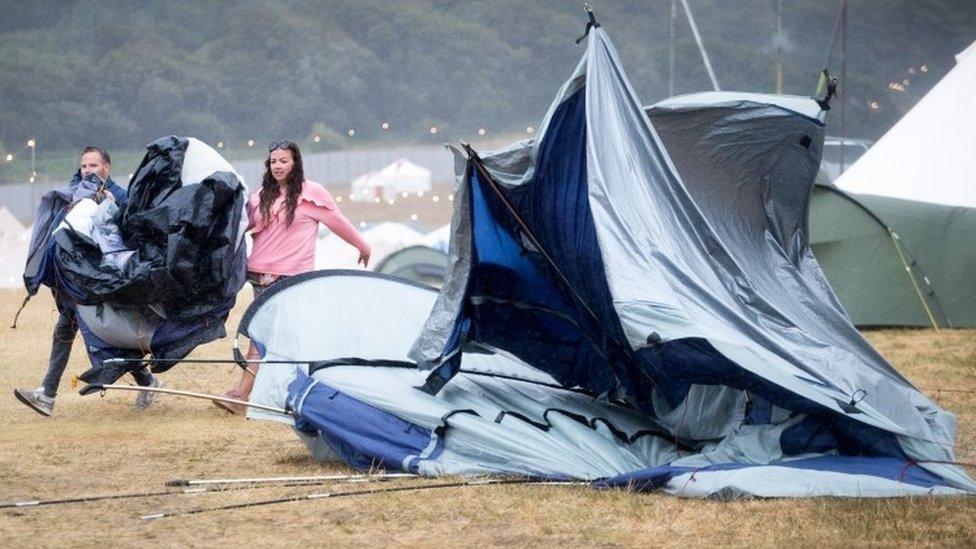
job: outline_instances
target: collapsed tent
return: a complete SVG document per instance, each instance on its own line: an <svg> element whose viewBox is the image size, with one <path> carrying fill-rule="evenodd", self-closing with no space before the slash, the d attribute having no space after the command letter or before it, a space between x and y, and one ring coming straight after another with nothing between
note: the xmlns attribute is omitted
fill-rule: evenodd
<svg viewBox="0 0 976 549"><path fill-rule="evenodd" d="M809 211L809 229L803 232L833 291L856 326L917 326L960 327L976 325L976 288L969 282L976 273L976 251L971 244L976 237L976 210L868 195L852 195L829 185L814 185ZM729 92L708 92L668 99L647 109L647 113L696 204L754 200L750 194L726 192L738 182L768 180L763 186L786 180L786 188L808 189L817 151L808 152L804 137L822 133L817 127L818 104L808 98ZM714 185L720 178L728 181L722 185ZM801 199L795 205L807 208ZM801 134L798 142L790 139Z"/></svg>
<svg viewBox="0 0 976 549"><path fill-rule="evenodd" d="M480 158L468 147L459 173L446 282L405 362L402 357L424 294L360 281L330 285L328 273L303 275L273 286L251 305L239 329L269 358L307 362L302 367L261 367L251 400L290 408L298 430L319 457L338 457L357 467L376 465L426 473L504 473L603 480L602 485L665 489L683 495L707 497L849 495L968 494L976 485L953 461L955 418L916 390L860 337L831 292L807 244L806 211L823 135L817 103L798 97L810 119L777 138L797 148L766 167L765 177L747 180L713 179L712 200L698 201L680 179L622 71L613 46L600 28L592 29L578 69L560 91L541 127L540 137ZM410 315L404 303L417 299Z"/></svg>
<svg viewBox="0 0 976 549"><path fill-rule="evenodd" d="M376 266L375 271L380 273L387 274L401 278L430 285L439 288L443 283L447 262L447 254L437 249L422 245L413 245L389 255Z"/></svg>
<svg viewBox="0 0 976 549"><path fill-rule="evenodd" d="M153 142L131 181L124 209L105 197L101 182L94 176L74 178L69 185L44 196L37 214L24 276L29 295L34 295L42 284L49 286L58 298L58 304L74 311L93 367L79 377L89 383L110 383L142 364L106 362L109 358L139 359L148 353L157 359L168 359L154 365L154 371L164 371L174 364L168 360L183 358L198 345L225 336L223 324L244 282L245 268L246 188L231 166L217 152L197 139L171 136Z"/></svg>

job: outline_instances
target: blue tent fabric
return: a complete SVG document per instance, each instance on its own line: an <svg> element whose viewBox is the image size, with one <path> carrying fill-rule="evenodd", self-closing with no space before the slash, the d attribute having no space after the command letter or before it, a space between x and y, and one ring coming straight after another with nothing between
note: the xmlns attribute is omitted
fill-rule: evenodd
<svg viewBox="0 0 976 549"><path fill-rule="evenodd" d="M832 472L876 477L927 488L944 485L945 480L913 463L892 458L874 458L831 456L824 456L783 462L778 465L789 469ZM597 482L595 486L603 488L628 488L640 491L649 491L664 487L668 482L681 475L692 473L696 474L720 471L728 471L760 466L737 463L725 463L698 467L664 465L640 471L636 471Z"/></svg>

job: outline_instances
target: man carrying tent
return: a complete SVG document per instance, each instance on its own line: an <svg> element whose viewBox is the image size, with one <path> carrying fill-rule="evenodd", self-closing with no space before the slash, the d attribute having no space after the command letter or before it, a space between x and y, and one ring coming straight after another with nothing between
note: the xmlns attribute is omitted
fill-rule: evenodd
<svg viewBox="0 0 976 549"><path fill-rule="evenodd" d="M61 297L57 290L52 290L59 313L59 317L54 329L48 368L40 388L31 390L17 388L13 391L17 399L41 415L48 416L52 413L57 390L69 359L72 344L78 331L78 325L75 304ZM127 198L127 191L110 178L111 160L107 151L99 147L88 146L83 149L80 160L80 167L69 185L75 199L87 193L97 202L108 200L114 201L121 210ZM37 228L43 225L54 227L61 223L71 206L70 202L56 205L52 200L44 199L39 209L36 221ZM162 381L144 368L131 372L137 383L142 386L162 387ZM140 392L133 407L143 410L153 404L158 393L150 392ZM35 249L33 241L30 252L48 254L48 250Z"/></svg>

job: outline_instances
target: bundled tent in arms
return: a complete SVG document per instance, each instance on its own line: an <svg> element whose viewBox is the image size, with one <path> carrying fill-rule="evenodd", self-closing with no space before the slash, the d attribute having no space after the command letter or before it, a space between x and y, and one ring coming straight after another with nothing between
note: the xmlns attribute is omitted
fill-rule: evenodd
<svg viewBox="0 0 976 549"><path fill-rule="evenodd" d="M101 182L93 174L84 179L77 175L67 186L46 194L39 206L23 280L31 296L44 284L60 295L59 305L74 309L93 368L78 377L91 384L110 384L129 370L143 367L137 360L149 352L155 360L153 371L164 371L201 344L225 336L224 323L244 282L246 263L245 241L247 189L230 164L208 145L194 138L169 136L152 143L129 185L128 200L121 211L113 200L102 200Z"/></svg>
<svg viewBox="0 0 976 549"><path fill-rule="evenodd" d="M614 48L602 28L590 31L582 60L557 95L541 126L539 137L481 157L468 147L457 153L458 178L446 279L441 292L374 273L320 272L294 277L265 291L250 307L238 329L271 360L297 360L304 364L262 367L251 401L286 409L285 415L252 410L249 415L291 423L316 456L362 467L381 466L432 475L493 473L600 481L599 486L625 486L697 497L784 496L885 496L972 493L976 485L954 461L955 418L919 392L863 340L839 305L809 248L806 232L807 204L820 155L824 113L812 98L788 98L790 111L803 114L760 123L761 146L729 173L696 172L683 181L626 78ZM721 135L697 124L720 126L732 110L717 110L701 119L696 107L671 119L677 131Z"/></svg>

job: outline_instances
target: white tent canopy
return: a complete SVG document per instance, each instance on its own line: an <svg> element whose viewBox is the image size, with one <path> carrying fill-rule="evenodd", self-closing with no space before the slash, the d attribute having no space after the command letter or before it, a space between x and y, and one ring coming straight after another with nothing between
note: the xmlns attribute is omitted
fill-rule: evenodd
<svg viewBox="0 0 976 549"><path fill-rule="evenodd" d="M406 159L398 159L381 170L368 172L355 179L351 184L351 192L353 200L368 201L378 198L390 197L401 192L410 192L427 191L431 189L432 181L432 172L428 169L413 163Z"/></svg>
<svg viewBox="0 0 976 549"><path fill-rule="evenodd" d="M835 181L835 185L846 191L947 205L976 208L976 156L976 137L972 129L976 122L976 41L956 57L957 65L938 83L866 153Z"/></svg>
<svg viewBox="0 0 976 549"><path fill-rule="evenodd" d="M0 287L11 288L24 286L22 277L28 251L30 230L22 226L19 222L6 208L0 207Z"/></svg>

